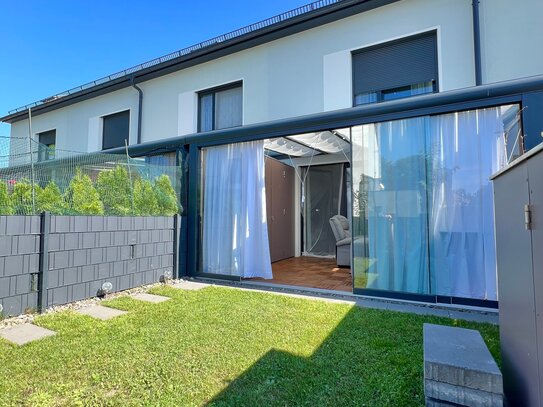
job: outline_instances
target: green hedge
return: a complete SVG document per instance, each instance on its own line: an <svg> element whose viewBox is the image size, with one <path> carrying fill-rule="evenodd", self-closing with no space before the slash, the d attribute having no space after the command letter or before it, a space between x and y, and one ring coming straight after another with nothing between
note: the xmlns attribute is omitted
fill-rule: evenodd
<svg viewBox="0 0 543 407"><path fill-rule="evenodd" d="M171 216L180 212L180 208L175 191L168 176L162 175L156 178L154 182L135 176L131 177L126 168L119 165L112 170L100 172L95 182L78 168L63 194L55 181L50 181L44 188L25 179L15 182L11 186L0 180L0 215L27 215L47 211L56 215L109 215L132 216Z"/></svg>

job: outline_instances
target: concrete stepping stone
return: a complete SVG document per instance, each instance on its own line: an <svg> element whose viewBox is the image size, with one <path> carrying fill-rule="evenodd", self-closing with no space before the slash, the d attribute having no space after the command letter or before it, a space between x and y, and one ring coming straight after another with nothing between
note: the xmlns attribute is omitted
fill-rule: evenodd
<svg viewBox="0 0 543 407"><path fill-rule="evenodd" d="M172 285L172 287L177 289L192 290L199 290L205 288L209 286L209 284L202 283L190 281L185 281L183 280Z"/></svg>
<svg viewBox="0 0 543 407"><path fill-rule="evenodd" d="M138 293L131 296L135 299L142 301L153 303L161 303L171 299L168 297L157 295L146 293Z"/></svg>
<svg viewBox="0 0 543 407"><path fill-rule="evenodd" d="M76 310L76 312L83 315L87 315L101 320L108 320L127 313L128 312L99 305L95 305L93 306L87 307Z"/></svg>
<svg viewBox="0 0 543 407"><path fill-rule="evenodd" d="M40 327L30 323L25 324L17 325L0 330L0 336L8 341L18 345L23 345L30 342L42 339L46 337L52 336L57 333L45 328Z"/></svg>

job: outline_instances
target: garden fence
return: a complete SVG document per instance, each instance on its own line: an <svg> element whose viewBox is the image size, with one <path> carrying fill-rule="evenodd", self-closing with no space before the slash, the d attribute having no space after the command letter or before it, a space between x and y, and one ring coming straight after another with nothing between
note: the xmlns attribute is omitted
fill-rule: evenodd
<svg viewBox="0 0 543 407"><path fill-rule="evenodd" d="M139 158L132 158L125 154L85 153L58 149L53 145L48 146L28 138L0 137L0 215L29 215L41 213L45 211L60 215L171 216L181 212L179 191L181 190L181 172L179 167L175 165L175 156L163 155Z"/></svg>

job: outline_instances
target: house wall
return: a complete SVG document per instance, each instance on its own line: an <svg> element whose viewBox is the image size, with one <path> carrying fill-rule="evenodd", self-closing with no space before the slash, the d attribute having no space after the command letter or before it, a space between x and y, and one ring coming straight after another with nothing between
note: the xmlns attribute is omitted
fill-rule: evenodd
<svg viewBox="0 0 543 407"><path fill-rule="evenodd" d="M471 5L467 0L459 6L458 0L441 0L437 3L423 0L405 0L312 29L139 84L144 92L142 126L142 138L143 142L196 132L197 91L242 79L244 89L243 124L250 124L349 107L352 103L351 86L350 50L431 29L438 29L439 35L438 41L441 52L440 65L440 84L442 91L469 86L474 83L473 68L473 51L471 37ZM127 88L33 117L33 133L57 128L57 148L84 151L95 151L101 148L100 116L128 108L132 109L130 142L136 143L138 95L134 88ZM12 136L25 137L28 133L28 123L24 120L12 124ZM464 60L466 64L456 64L457 60Z"/></svg>
<svg viewBox="0 0 543 407"><path fill-rule="evenodd" d="M524 0L520 1L502 0L480 0L481 44L483 79L483 83L492 83L511 79L543 74L543 55L541 43L543 39L543 25L540 20L543 15L543 0Z"/></svg>
<svg viewBox="0 0 543 407"><path fill-rule="evenodd" d="M102 117L107 115L130 109L130 144L136 144L137 137L138 92L133 88L128 88L103 95L69 106L32 117L32 132L37 142L38 134L56 128L56 147L60 149L81 152L88 152L101 150L102 144ZM28 138L28 120L14 122L11 127L11 137ZM21 148L20 144L12 143L12 147Z"/></svg>
<svg viewBox="0 0 543 407"><path fill-rule="evenodd" d="M472 17L472 0L404 0L324 25L138 84L143 90L142 141L146 142L197 132L197 91L243 79L243 124L251 124L352 107L351 51L357 49L417 33L435 29L438 34L439 76L439 90L444 91L475 86ZM543 36L543 26L535 20L543 13L543 3L539 0L523 0L522 6L509 0L481 0L483 74L485 83L543 73L543 54L534 52ZM33 133L57 128L57 148L81 151L95 151L101 148L101 116L129 108L131 113L130 143L136 143L138 94L134 88L127 88L33 117ZM28 133L27 121L23 120L12 124L12 136L25 137Z"/></svg>

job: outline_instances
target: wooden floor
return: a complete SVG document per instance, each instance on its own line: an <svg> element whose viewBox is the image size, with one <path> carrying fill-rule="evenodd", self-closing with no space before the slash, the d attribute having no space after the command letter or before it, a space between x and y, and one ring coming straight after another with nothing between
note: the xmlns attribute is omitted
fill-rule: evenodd
<svg viewBox="0 0 543 407"><path fill-rule="evenodd" d="M271 283L300 286L307 287L352 292L352 280L351 273L349 268L339 268L336 266L335 259L331 259L312 257L296 257L279 261L272 264L273 280L251 279Z"/></svg>

